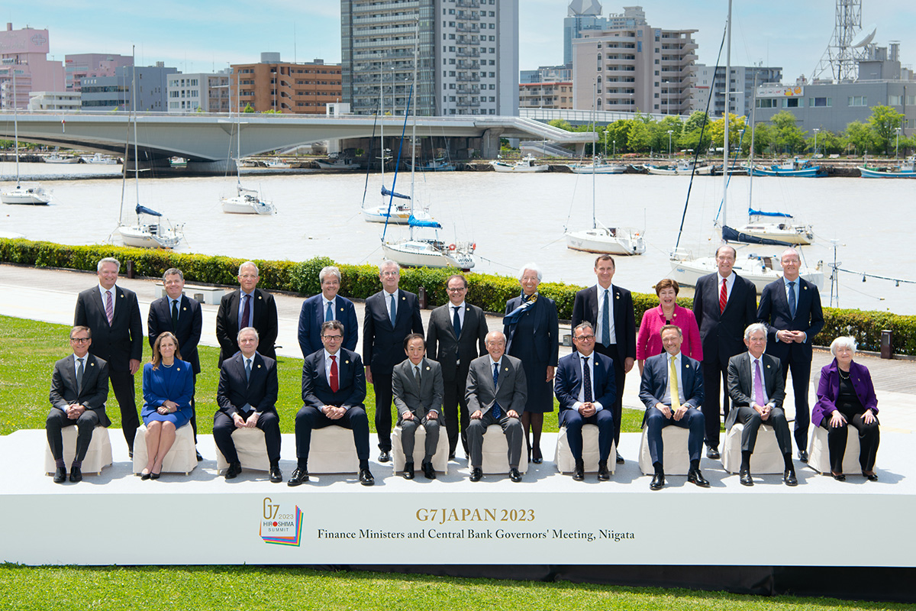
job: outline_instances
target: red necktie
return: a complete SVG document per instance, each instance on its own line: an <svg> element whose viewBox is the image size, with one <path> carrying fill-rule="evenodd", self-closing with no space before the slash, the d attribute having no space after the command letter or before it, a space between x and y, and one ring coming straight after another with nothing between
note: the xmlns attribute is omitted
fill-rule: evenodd
<svg viewBox="0 0 916 611"><path fill-rule="evenodd" d="M726 279L723 279L719 299L720 313L724 312L727 302L727 290Z"/></svg>
<svg viewBox="0 0 916 611"><path fill-rule="evenodd" d="M331 390L335 393L338 392L339 386L338 371L338 367L336 361L336 356L331 356L332 363L330 368L329 381Z"/></svg>

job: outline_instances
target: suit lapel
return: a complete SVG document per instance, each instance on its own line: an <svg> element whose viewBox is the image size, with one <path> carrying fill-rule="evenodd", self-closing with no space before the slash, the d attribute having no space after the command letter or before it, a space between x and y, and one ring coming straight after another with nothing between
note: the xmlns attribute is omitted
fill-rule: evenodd
<svg viewBox="0 0 916 611"><path fill-rule="evenodd" d="M753 395L753 382L750 367L751 358L748 352L742 354L738 364L739 370L739 381L741 386L750 390L749 394Z"/></svg>
<svg viewBox="0 0 916 611"><path fill-rule="evenodd" d="M592 318L597 324L599 312L598 303L598 285L593 286L589 290L591 294L591 310Z"/></svg>

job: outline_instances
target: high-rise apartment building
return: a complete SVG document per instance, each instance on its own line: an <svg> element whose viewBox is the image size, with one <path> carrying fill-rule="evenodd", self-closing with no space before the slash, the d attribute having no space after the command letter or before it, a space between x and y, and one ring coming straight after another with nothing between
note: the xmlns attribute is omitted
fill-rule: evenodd
<svg viewBox="0 0 916 611"><path fill-rule="evenodd" d="M326 64L319 58L310 63L300 63L282 62L278 52L262 52L260 63L232 65L229 83L232 108L242 110L249 106L256 112L271 111L296 114L326 114L326 104L341 102L341 65Z"/></svg>
<svg viewBox="0 0 916 611"><path fill-rule="evenodd" d="M71 92L81 91L81 83L83 78L90 77L96 77L115 76L118 68L133 65L133 58L129 56L111 54L91 53L84 54L65 54L66 86L66 91Z"/></svg>
<svg viewBox="0 0 916 611"><path fill-rule="evenodd" d="M550 82L519 83L519 109L572 109L573 97L572 93L573 83L569 81L548 81Z"/></svg>
<svg viewBox="0 0 916 611"><path fill-rule="evenodd" d="M518 115L518 50L519 0L341 0L343 96L356 114L373 114L384 105L384 113L404 114L413 82L415 52L417 56L417 89L413 102L419 115Z"/></svg>
<svg viewBox="0 0 916 611"><path fill-rule="evenodd" d="M201 112L230 113L229 88L229 69L218 73L194 73L190 74L178 73L169 75L167 87L168 91L168 112L174 114L178 113Z"/></svg>
<svg viewBox="0 0 916 611"><path fill-rule="evenodd" d="M585 32L592 31L602 31L610 29L632 28L637 26L646 24L645 14L641 6L624 7L624 12L620 14L611 14L606 17L601 17L602 9L601 3L597 0L571 0L568 9L568 15L564 20L563 30L564 36L564 64L571 65L573 61L573 41L583 37Z"/></svg>
<svg viewBox="0 0 916 611"><path fill-rule="evenodd" d="M780 83L782 78L782 67L746 66L732 66L728 88L731 93L729 112L736 115L750 116L752 105L755 80L758 87L766 83ZM710 94L713 98L709 105L710 116L723 116L725 102L724 93L726 89L725 78L725 66L720 66L718 70L713 66L697 64L695 90L692 102L693 110L705 111Z"/></svg>
<svg viewBox="0 0 916 611"><path fill-rule="evenodd" d="M57 92L64 91L65 84L63 63L57 61L48 61L47 56L50 50L49 43L49 31L45 29L40 30L29 28L14 30L11 23L7 23L6 30L0 32L0 105L3 109L26 108L32 91ZM15 101L13 90L13 75L15 75Z"/></svg>

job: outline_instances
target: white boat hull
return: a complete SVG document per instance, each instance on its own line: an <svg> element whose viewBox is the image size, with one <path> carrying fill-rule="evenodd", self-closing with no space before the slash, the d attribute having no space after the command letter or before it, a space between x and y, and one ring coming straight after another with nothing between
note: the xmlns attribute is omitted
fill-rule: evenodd
<svg viewBox="0 0 916 611"><path fill-rule="evenodd" d="M735 228L735 230L758 238L776 240L785 242L795 245L810 245L814 237L810 227L799 225L788 225L782 226L775 224L749 224L742 227Z"/></svg>
<svg viewBox="0 0 916 611"><path fill-rule="evenodd" d="M573 172L577 174L621 174L626 172L626 166L622 165L599 165L595 167L588 165L577 165L575 166L570 166Z"/></svg>
<svg viewBox="0 0 916 611"><path fill-rule="evenodd" d="M5 204L20 205L45 205L49 204L51 197L42 187L25 187L18 185L12 189L0 192L0 201Z"/></svg>
<svg viewBox="0 0 916 611"><path fill-rule="evenodd" d="M749 280L754 284L759 295L766 285L782 277L782 272L767 266L766 259L777 260L776 256L747 257L743 259L740 255L733 268L740 276ZM671 277L681 285L695 287L699 278L717 271L717 266L714 256L695 259L673 261L673 267ZM799 276L815 285L820 291L823 287L824 273L815 268L801 267Z"/></svg>
<svg viewBox="0 0 916 611"><path fill-rule="evenodd" d="M269 215L275 214L276 210L272 203L248 196L235 196L237 197L221 198L223 213L238 214L246 214Z"/></svg>
<svg viewBox="0 0 916 611"><path fill-rule="evenodd" d="M637 232L630 230L617 229L612 231L604 228L592 229L565 233L566 241L569 249L593 253L608 254L625 256L643 254L645 250L645 241Z"/></svg>
<svg viewBox="0 0 916 611"><path fill-rule="evenodd" d="M56 157L52 156L50 157L46 157L42 160L46 163L53 164L76 164L80 162L80 157Z"/></svg>
<svg viewBox="0 0 916 611"><path fill-rule="evenodd" d="M387 222L391 224L405 225L409 223L410 211L393 210L389 216L387 210L387 206L383 208L367 209L362 209L363 218L368 222L383 223Z"/></svg>
<svg viewBox="0 0 916 611"><path fill-rule="evenodd" d="M124 226L120 226L118 230L122 237L122 240L125 246L140 248L162 248L171 249L176 247L182 242L183 234L170 230L166 230L157 225L144 225Z"/></svg>
<svg viewBox="0 0 916 611"><path fill-rule="evenodd" d="M419 240L407 240L396 242L383 242L382 247L383 253L387 259L394 261L403 266L412 267L422 267L439 268L454 267L466 270L472 269L476 263L472 253L465 249L443 247L439 248L427 241Z"/></svg>

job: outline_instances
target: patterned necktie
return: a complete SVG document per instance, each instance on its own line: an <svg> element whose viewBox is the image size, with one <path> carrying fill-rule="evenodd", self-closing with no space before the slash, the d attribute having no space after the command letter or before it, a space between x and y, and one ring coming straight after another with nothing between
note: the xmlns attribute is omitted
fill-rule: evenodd
<svg viewBox="0 0 916 611"><path fill-rule="evenodd" d="M415 381L418 387L420 386L421 379L420 378L420 370L419 365L415 365L414 368L414 375Z"/></svg>
<svg viewBox="0 0 916 611"><path fill-rule="evenodd" d="M794 320L796 313L796 302L795 281L790 281L788 284L789 289L788 294L788 298L790 313L791 316Z"/></svg>
<svg viewBox="0 0 916 611"><path fill-rule="evenodd" d="M327 306L325 314L325 322L331 321L335 319L334 318L332 303L330 300L327 304Z"/></svg>
<svg viewBox="0 0 916 611"><path fill-rule="evenodd" d="M332 364L331 362L329 377L329 382L332 392L336 393L339 389L339 385L338 366L336 360L336 356L331 356Z"/></svg>
<svg viewBox="0 0 916 611"><path fill-rule="evenodd" d="M760 363L759 359L755 359L755 378L754 382L755 402L758 406L762 406L765 404Z"/></svg>
<svg viewBox="0 0 916 611"><path fill-rule="evenodd" d="M247 357L246 362L245 368L246 374L246 381L250 381L251 367L251 359Z"/></svg>
<svg viewBox="0 0 916 611"><path fill-rule="evenodd" d="M250 326L251 317L251 304L250 306L251 296L246 294L244 296L244 303L241 328L245 328Z"/></svg>
<svg viewBox="0 0 916 611"><path fill-rule="evenodd" d="M722 284L720 293L719 300L720 313L724 312L727 302L727 281L723 277Z"/></svg>
<svg viewBox="0 0 916 611"><path fill-rule="evenodd" d="M392 326L394 327L396 323L396 302L393 294L388 297L390 297L390 317Z"/></svg>
<svg viewBox="0 0 916 611"><path fill-rule="evenodd" d="M493 376L494 392L497 387L499 375L499 363L495 363L493 370ZM493 406L491 410L493 417L497 419L501 417L501 411L498 402L494 402Z"/></svg>
<svg viewBox="0 0 916 611"><path fill-rule="evenodd" d="M588 361L589 357L583 357L583 394L584 402L589 403L593 402L593 395L590 370Z"/></svg>
<svg viewBox="0 0 916 611"><path fill-rule="evenodd" d="M78 393L81 393L82 387L82 382L84 374L84 358L78 358L78 366L76 375L78 387Z"/></svg>
<svg viewBox="0 0 916 611"><path fill-rule="evenodd" d="M172 318L173 331L177 332L178 312L178 300L172 300L171 318Z"/></svg>
<svg viewBox="0 0 916 611"><path fill-rule="evenodd" d="M603 303L602 322L601 320L602 333L601 343L605 346L610 346L610 325L609 302L609 289L604 291Z"/></svg>
<svg viewBox="0 0 916 611"><path fill-rule="evenodd" d="M681 406L680 402L677 377L676 364L676 358L672 356L673 357L669 357L669 391L671 399L671 409L675 411L679 410Z"/></svg>
<svg viewBox="0 0 916 611"><path fill-rule="evenodd" d="M111 326L113 321L113 309L114 311L112 296L111 291L107 289L106 294L106 300L105 311L109 326Z"/></svg>
<svg viewBox="0 0 916 611"><path fill-rule="evenodd" d="M453 306L454 310L453 322L453 326L456 338L460 338L461 328L461 324L459 314L459 306Z"/></svg>

